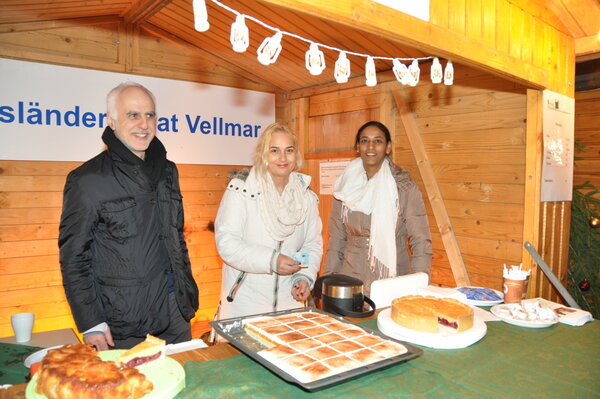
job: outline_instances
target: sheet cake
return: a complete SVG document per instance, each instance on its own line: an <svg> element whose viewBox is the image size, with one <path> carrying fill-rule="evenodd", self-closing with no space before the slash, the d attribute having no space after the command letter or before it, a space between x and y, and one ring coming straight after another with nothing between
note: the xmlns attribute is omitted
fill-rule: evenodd
<svg viewBox="0 0 600 399"><path fill-rule="evenodd" d="M320 313L307 311L275 316L261 316L245 320L244 329L249 335L263 343L268 348L258 352L260 356L303 383L311 382L399 355L407 352L407 348L398 343L367 332L359 327Z"/></svg>

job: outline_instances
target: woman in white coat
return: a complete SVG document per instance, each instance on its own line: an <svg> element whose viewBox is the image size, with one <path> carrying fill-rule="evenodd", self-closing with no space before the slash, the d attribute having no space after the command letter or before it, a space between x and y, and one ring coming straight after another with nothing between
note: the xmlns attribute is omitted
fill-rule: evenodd
<svg viewBox="0 0 600 399"><path fill-rule="evenodd" d="M295 171L302 167L303 158L297 147L297 137L285 126L275 123L265 128L257 144L254 166L233 176L223 196L215 223L215 238L218 251L223 261L219 319L237 317L302 307L315 281L322 256L322 224L319 216L317 196L309 189L310 177Z"/></svg>

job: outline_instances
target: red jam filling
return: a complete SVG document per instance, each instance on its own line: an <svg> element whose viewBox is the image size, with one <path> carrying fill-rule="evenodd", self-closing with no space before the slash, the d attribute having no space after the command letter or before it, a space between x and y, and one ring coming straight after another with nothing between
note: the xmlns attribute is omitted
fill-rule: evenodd
<svg viewBox="0 0 600 399"><path fill-rule="evenodd" d="M438 323L445 326L455 329L459 329L458 328L457 322L450 322L444 318L438 317Z"/></svg>
<svg viewBox="0 0 600 399"><path fill-rule="evenodd" d="M151 361L156 359L160 357L161 352L159 352L155 354L150 356L140 357L136 357L132 359L126 363L126 366L131 367L135 367L140 365Z"/></svg>

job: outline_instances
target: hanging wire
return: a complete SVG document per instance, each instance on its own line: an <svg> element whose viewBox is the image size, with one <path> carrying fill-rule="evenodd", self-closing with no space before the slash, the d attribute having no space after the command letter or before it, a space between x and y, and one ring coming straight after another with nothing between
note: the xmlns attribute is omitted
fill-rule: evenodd
<svg viewBox="0 0 600 399"><path fill-rule="evenodd" d="M316 43L312 40L303 37L280 29L272 26L252 16L241 13L217 0L210 0L215 4L237 16L242 14L246 19L251 20L264 27L275 32L279 32L284 36L295 38L308 44ZM382 60L393 61L394 59L404 61L411 61L416 60L420 61L432 59L436 57L430 56L415 58L389 57L379 56L375 56L363 53L355 52L335 47L320 43L316 44L321 48L325 48L329 50L340 52L344 52L348 55L352 55L369 59L370 56L374 60Z"/></svg>

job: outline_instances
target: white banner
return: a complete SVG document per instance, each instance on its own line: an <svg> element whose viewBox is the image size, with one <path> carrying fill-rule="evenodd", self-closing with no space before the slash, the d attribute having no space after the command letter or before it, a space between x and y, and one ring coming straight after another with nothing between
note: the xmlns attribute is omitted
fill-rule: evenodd
<svg viewBox="0 0 600 399"><path fill-rule="evenodd" d="M156 96L158 118L157 135L166 147L169 159L177 163L231 165L250 165L258 136L267 125L275 121L275 94L196 83L27 62L0 58L0 73L2 84L0 92L0 159L7 160L86 161L105 149L100 136L106 126L106 94L114 87L128 79L146 86Z"/></svg>

